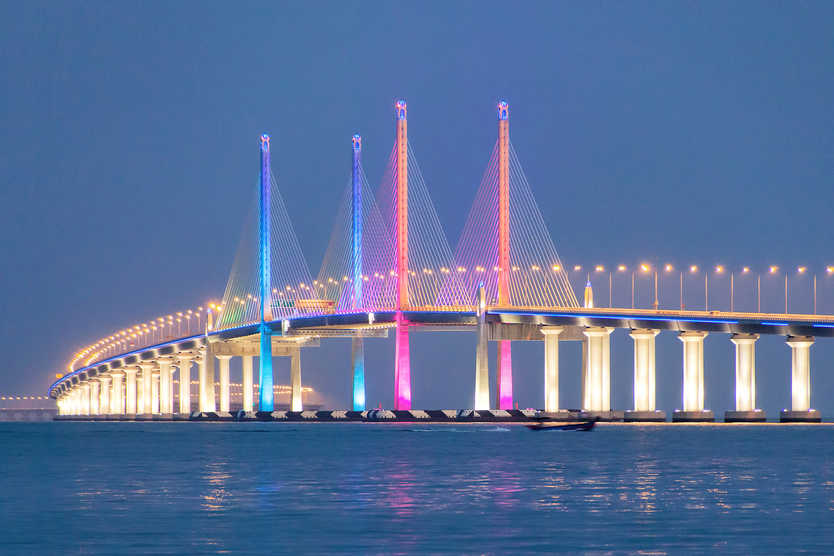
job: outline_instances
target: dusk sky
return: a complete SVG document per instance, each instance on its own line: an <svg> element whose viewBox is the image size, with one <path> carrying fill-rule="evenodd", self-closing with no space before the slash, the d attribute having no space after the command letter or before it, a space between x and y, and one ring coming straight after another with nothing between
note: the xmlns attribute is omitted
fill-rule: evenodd
<svg viewBox="0 0 834 556"><path fill-rule="evenodd" d="M834 280L824 270L833 263L831 216L834 206L834 4L826 2L428 3L76 3L0 2L0 234L0 301L0 393L43 394L74 350L125 326L221 298L257 180L259 134L271 133L273 168L313 275L318 271L342 191L349 178L351 135L362 133L365 171L371 184L378 184L395 137L393 103L399 97L409 101L409 138L453 248L496 140L496 100L509 101L511 138L565 265L667 264L762 271L772 264L789 273L792 310L810 312L810 275L818 274L820 309L834 314ZM475 334L415 334L411 346L414 408L457 407L472 405ZM333 407L349 406L351 381L349 341L337 340L303 352L302 381L323 392ZM772 417L790 404L790 352L782 336L760 339L757 354L758 404ZM726 334L706 338L706 406L719 412L734 406L734 355ZM670 412L681 405L681 342L670 332L658 336L658 407ZM542 407L542 344L515 344L515 398L523 406ZM367 340L368 405L393 404L393 341ZM812 349L812 406L834 414L834 339L820 339ZM612 343L613 408L632 408L633 351L626 331L617 330ZM579 343L563 343L560 369L562 407L579 406ZM782 281L765 277L763 309L783 307ZM278 363L276 383L289 383L289 363ZM607 297L607 277L593 282L598 296Z"/></svg>

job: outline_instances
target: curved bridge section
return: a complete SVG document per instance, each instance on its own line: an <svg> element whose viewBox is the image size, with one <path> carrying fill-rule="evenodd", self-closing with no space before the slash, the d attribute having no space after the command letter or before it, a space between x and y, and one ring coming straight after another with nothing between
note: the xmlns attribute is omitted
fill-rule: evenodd
<svg viewBox="0 0 834 556"><path fill-rule="evenodd" d="M581 305L546 226L509 135L509 105L502 100L497 106L497 139L455 250L448 243L408 136L407 104L401 100L394 107L395 137L389 160L376 192L371 189L362 166L362 137L352 136L350 178L334 220L331 238L318 275L310 272L272 170L269 135L260 136L258 208L247 223L221 302L175 314L104 338L75 354L67 373L49 388L62 417L138 419L232 418L232 414L269 416L277 408L301 414L306 406L300 353L334 337L351 338L352 411L365 411L364 341L392 336L396 347L394 362L394 411L411 411L410 333L471 331L475 364L473 396L461 404L480 412L513 410L512 342L543 341L545 378L541 410L553 419L565 414L559 403L559 343L569 341L582 342L582 409L585 416L636 421L667 419L655 406L655 337L663 331L676 333L682 342L683 404L672 420L709 422L715 415L704 407L703 344L709 334L727 334L736 349L736 405L724 418L737 421L765 420L755 398L755 343L762 333L783 335L792 353L792 407L780 416L787 421L820 420L810 404L810 349L816 338L834 336L834 316L788 314L788 278L785 274L784 313L761 312L761 276L757 282L758 312L735 311L734 275L717 266L716 272L729 276L729 311L709 311L709 276L703 272L704 311L684 310L685 273L680 270L680 310L663 309L659 299L659 277L673 271L671 264L659 269L644 263L631 274L631 309L614 306L614 271L608 274L608 308L595 308L591 276L602 276L602 266L582 277L579 265L572 269L585 283ZM634 341L634 408L624 412L611 411L610 334L624 328ZM654 278L651 309L635 308L635 281ZM231 404L230 359L242 358L241 405ZM273 386L273 357L291 359L291 383L285 387ZM491 393L488 342L497 342L496 391ZM814 314L817 308L817 278L813 278ZM693 265L685 275L699 272ZM746 266L739 276L752 274Z"/></svg>

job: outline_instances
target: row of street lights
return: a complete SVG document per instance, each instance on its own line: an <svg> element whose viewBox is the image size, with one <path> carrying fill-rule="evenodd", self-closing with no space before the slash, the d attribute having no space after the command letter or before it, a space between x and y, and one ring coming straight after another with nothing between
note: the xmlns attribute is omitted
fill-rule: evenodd
<svg viewBox="0 0 834 556"><path fill-rule="evenodd" d="M659 273L670 274L675 273L675 266L671 264L658 265L644 262L631 269L630 273L631 283L631 308L635 309L635 279L640 275L653 277L653 307L655 311L659 309ZM619 274L628 275L629 269L624 263L608 269L608 307L613 308L613 295L614 275ZM715 275L729 275L730 281L730 313L735 311L735 281L736 271L728 271L724 265L717 265L712 269ZM680 309L685 310L684 295L684 276L687 274L694 275L702 271L698 265L691 265L687 268L679 268L679 291ZM704 270L704 311L709 311L709 282L710 272ZM789 290L789 273L784 271L784 313L788 314ZM762 273L758 272L756 278L757 313L761 313L761 281ZM813 314L817 314L817 276L815 272L812 276L813 292ZM595 265L592 271L586 272L589 281L591 273L598 274L605 273L607 268L603 265ZM772 265L767 268L766 275L780 275L780 266ZM569 278L571 271L580 273L584 270L580 264L565 268ZM808 275L808 266L798 266L795 271L796 275ZM738 272L742 275L753 275L750 267L745 266ZM834 275L834 265L825 266L825 274L829 276Z"/></svg>

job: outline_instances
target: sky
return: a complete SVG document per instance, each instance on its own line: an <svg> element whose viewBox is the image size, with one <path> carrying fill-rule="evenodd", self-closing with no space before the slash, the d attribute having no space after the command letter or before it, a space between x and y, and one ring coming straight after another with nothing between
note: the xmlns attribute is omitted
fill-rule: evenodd
<svg viewBox="0 0 834 556"><path fill-rule="evenodd" d="M821 299L834 314L834 279L825 282L825 265L833 264L831 220L834 167L834 4L822 2L628 2L507 2L87 3L0 2L0 257L4 263L0 275L0 393L42 394L76 349L125 326L222 297L258 171L258 135L271 133L273 168L312 273L317 272L350 168L350 136L362 133L364 166L371 184L379 180L395 137L393 102L408 99L410 139L448 237L454 247L495 141L495 102L503 98L510 103L512 140L565 265L661 264L765 268L775 264L791 275L791 299L809 305L810 274L819 273ZM474 386L474 335L420 333L411 340L414 407L469 406ZM304 352L302 380L321 391L334 407L346 407L350 399L349 342L334 340ZM790 352L782 337L762 337L757 346L758 405L772 415L790 403ZM706 400L716 412L733 408L734 350L726 335L714 334L706 340ZM658 407L669 411L681 405L681 344L672 333L658 336ZM514 347L516 400L523 406L542 406L542 344L525 342ZM368 404L393 405L393 342L381 339L367 346ZM834 415L834 340L819 340L812 350L812 405ZM632 407L633 351L626 330L612 336L613 405L620 410ZM579 343L561 345L561 397L566 408L579 405ZM770 280L763 304L780 305L783 291ZM280 363L276 382L288 382L288 364ZM606 281L596 283L597 295L606 296ZM810 269L804 278L793 273L800 264Z"/></svg>

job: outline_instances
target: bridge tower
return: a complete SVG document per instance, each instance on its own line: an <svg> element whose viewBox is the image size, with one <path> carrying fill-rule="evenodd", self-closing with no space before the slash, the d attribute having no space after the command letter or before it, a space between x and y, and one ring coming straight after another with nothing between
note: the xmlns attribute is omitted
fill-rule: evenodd
<svg viewBox="0 0 834 556"><path fill-rule="evenodd" d="M407 127L407 106L405 100L397 100L396 105L396 122L397 134L396 147L397 169L396 200L396 263L397 281L395 371L395 410L407 410L411 408L411 390L408 323L402 312L409 308L408 285L408 150Z"/></svg>
<svg viewBox="0 0 834 556"><path fill-rule="evenodd" d="M270 166L270 137L265 134L260 137L261 144L260 151L259 215L259 265L260 309L261 322L259 327L260 331L259 380L260 389L259 412L273 412L274 405L271 329L267 323L273 320L271 297L271 240L270 223L271 189Z"/></svg>
<svg viewBox="0 0 834 556"><path fill-rule="evenodd" d="M351 214L352 236L352 250L353 290L352 309L357 312L363 308L362 291L363 282L362 271L362 249L363 233L362 224L363 220L362 207L362 185L360 173L361 157L361 135L355 134L352 139L352 209ZM365 411L364 343L363 337L353 337L352 342L353 388L353 411Z"/></svg>
<svg viewBox="0 0 834 556"><path fill-rule="evenodd" d="M502 100L498 104L499 144L499 174L499 248L498 305L503 307L510 306L509 280L511 268L510 255L509 158L509 134L508 103ZM499 371L497 392L499 409L512 409L513 405L511 340L499 340L498 349L498 363Z"/></svg>

